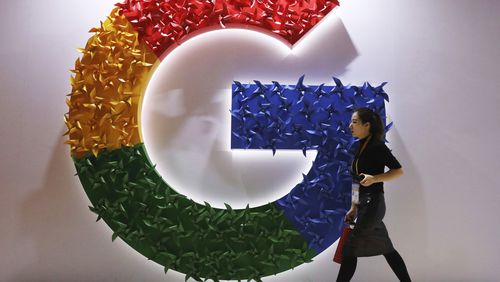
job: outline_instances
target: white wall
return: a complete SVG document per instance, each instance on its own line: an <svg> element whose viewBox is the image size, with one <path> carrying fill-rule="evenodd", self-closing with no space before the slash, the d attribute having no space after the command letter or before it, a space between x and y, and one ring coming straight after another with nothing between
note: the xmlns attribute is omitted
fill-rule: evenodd
<svg viewBox="0 0 500 282"><path fill-rule="evenodd" d="M405 176L386 185L387 214L386 223L396 247L404 257L415 281L499 281L500 271L495 264L500 258L500 221L495 215L500 199L500 192L495 182L500 158L498 125L500 114L496 111L500 103L500 48L500 2L494 0L384 1L353 0L342 2L342 7L326 19L291 51L285 50L281 63L261 67L256 63L255 48L275 48L268 45L241 44L235 52L249 69L239 72L228 60L221 59L212 87L219 89L234 79L249 81L253 79L287 81L292 82L305 72L307 83L330 82L330 76L338 74L344 81L358 84L367 80L376 84L388 80L386 89L390 96L388 113L396 125L389 135L390 146L405 168ZM90 0L84 1L37 1L19 0L0 3L0 121L0 148L2 161L0 165L0 281L184 281L184 275L172 271L164 275L162 267L147 260L118 239L112 243L110 230L103 222L95 223L95 217L88 209L89 202L78 180L62 134L65 130L62 116L67 110L65 95L70 92L69 72L79 54L74 49L84 46L90 36L87 31L107 17L115 1ZM339 266L331 262L333 247L313 261L264 281L334 281ZM360 259L355 281L395 281L394 277L382 257ZM209 56L233 40L221 32L195 38L183 48L197 48ZM185 77L204 84L210 70L190 65L176 76L180 84L171 89L190 87ZM170 65L183 58L181 52L172 54ZM221 35L221 41L209 39ZM162 64L159 71L170 69Z"/></svg>

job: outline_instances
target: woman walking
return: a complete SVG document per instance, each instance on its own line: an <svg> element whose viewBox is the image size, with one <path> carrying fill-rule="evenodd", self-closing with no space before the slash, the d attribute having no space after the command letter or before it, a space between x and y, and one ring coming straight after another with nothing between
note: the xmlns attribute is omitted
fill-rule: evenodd
<svg viewBox="0 0 500 282"><path fill-rule="evenodd" d="M357 217L355 226L348 236L343 249L343 258L336 282L350 281L356 269L357 257L384 255L389 265L400 281L411 281L405 264L401 256L394 248L382 219L386 210L384 197L383 182L400 177L403 173L401 165L384 143L384 127L380 117L377 113L367 108L360 108L354 112L351 119L350 128L353 136L359 138L359 148L355 156L352 166L355 181L359 181L359 202L353 202L345 218L346 222L352 222ZM385 167L389 168L388 172L384 172Z"/></svg>

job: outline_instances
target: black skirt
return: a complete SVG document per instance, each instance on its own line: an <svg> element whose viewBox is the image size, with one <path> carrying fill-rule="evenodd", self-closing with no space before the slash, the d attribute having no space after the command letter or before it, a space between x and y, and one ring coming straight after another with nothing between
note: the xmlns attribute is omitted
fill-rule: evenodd
<svg viewBox="0 0 500 282"><path fill-rule="evenodd" d="M381 255L395 250L390 239L386 228L382 220L386 210L384 197L384 193L364 193L360 195L358 211L356 223L354 228L350 233L345 243L343 250L343 255L346 256L363 257Z"/></svg>

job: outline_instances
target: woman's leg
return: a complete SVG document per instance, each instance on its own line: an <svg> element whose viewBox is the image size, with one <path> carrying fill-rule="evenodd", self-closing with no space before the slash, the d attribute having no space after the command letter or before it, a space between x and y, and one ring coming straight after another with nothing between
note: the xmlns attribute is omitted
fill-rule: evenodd
<svg viewBox="0 0 500 282"><path fill-rule="evenodd" d="M395 250L394 251L384 254L384 256L386 259L391 268L394 272L400 281L408 282L411 281L410 277L405 264L402 258L399 253Z"/></svg>
<svg viewBox="0 0 500 282"><path fill-rule="evenodd" d="M350 281L354 274L357 264L357 257L349 256L344 256L342 260L341 266L338 275L336 282L346 282Z"/></svg>

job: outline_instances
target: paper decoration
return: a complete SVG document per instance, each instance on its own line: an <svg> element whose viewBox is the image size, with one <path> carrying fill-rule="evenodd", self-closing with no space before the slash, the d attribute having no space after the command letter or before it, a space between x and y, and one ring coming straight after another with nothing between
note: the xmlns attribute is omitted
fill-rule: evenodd
<svg viewBox="0 0 500 282"><path fill-rule="evenodd" d="M336 239L336 224L343 211L342 207L331 208L333 203L345 203L347 193L341 189L348 179L345 164L350 158L350 142L344 139L345 124L334 129L333 119L328 124L316 119L319 113L333 115L343 108L319 107L324 96L355 100L371 91L382 96L386 93L370 86L357 87L343 86L337 79L335 87L322 86L314 89L316 100L308 102L311 86L305 86L302 78L294 89L303 97L295 100L287 94L287 88L274 81L272 93L284 95L283 103L274 101L266 102L269 85L258 84L253 96L244 97L238 102L245 106L232 108L233 118L241 117L243 131L232 130L240 136L234 141L247 148L267 148L274 151L285 148L300 149L305 153L312 148L319 151L313 168L291 192L272 204L240 210L211 208L209 204L200 205L177 193L162 180L148 159L140 134L140 103L147 84L159 62L174 48L191 36L214 29L232 27L254 29L273 34L292 44L298 40L339 3L332 1L317 0L292 2L286 1L187 1L131 0L117 5L107 20L98 27L90 30L94 34L81 51L82 57L76 61L71 80L72 89L68 103L69 111L65 116L68 139L78 175L92 203L91 210L106 222L114 232L112 239L121 238L139 252L169 269L175 269L198 281L205 279L249 279L259 281L261 277L278 273L309 261ZM276 109L290 113L288 118L265 124L250 124L263 116L272 118ZM270 129L253 134L248 126ZM248 86L240 83L238 95L245 96L244 91ZM301 125L300 119L306 119L311 127ZM346 107L347 112L355 106L354 102ZM259 135L266 138L260 143Z"/></svg>
<svg viewBox="0 0 500 282"><path fill-rule="evenodd" d="M274 154L281 149L292 149L301 150L305 156L308 150L317 150L318 154L309 172L303 176L303 181L293 188L290 193L279 199L276 203L307 241L309 247L320 253L337 240L344 225L343 218L351 202L351 178L350 166L355 147L348 127L353 111L360 107L370 107L385 117L384 99L389 99L383 88L385 82L376 88L367 83L360 86L344 86L339 79L334 78L335 86L320 85L310 86L304 84L304 76L302 76L295 85L282 85L274 80L272 84L265 85L258 81L253 84L243 84L235 80L232 87L232 139L231 144L232 148L269 149Z"/></svg>
<svg viewBox="0 0 500 282"><path fill-rule="evenodd" d="M173 45L178 44L187 38L190 34L203 29L214 29L230 27L248 28L267 30L280 37L291 44L295 43L335 7L339 5L338 0L321 0L299 1L277 0L261 0L257 1L241 0L218 1L210 0L187 1L181 0L127 0L123 3L116 5L121 8L120 13L126 17L157 56L161 57Z"/></svg>
<svg viewBox="0 0 500 282"><path fill-rule="evenodd" d="M118 236L146 257L164 266L166 271L172 269L185 273L187 278L191 277L198 281L202 278L208 278L215 281L234 279L247 279L259 281L261 277L271 275L294 267L311 260L316 254L274 204L236 210L227 205L225 210L213 208L207 203L200 205L175 192L163 181L147 158L145 148L141 144L131 147L104 151L97 157L89 155L79 159L74 158L78 174L92 205L90 209L106 222L114 232L113 240Z"/></svg>
<svg viewBox="0 0 500 282"><path fill-rule="evenodd" d="M271 1L214 1L129 0L118 4L106 21L98 28L90 29L95 35L89 39L86 47L80 50L83 54L83 58L76 61L74 75L71 80L72 87L71 98L67 102L70 109L65 117L69 138L68 143L71 147L72 155L80 157L90 152L96 155L105 148L114 149L124 146L130 146L141 142L140 133L138 129L138 106L148 81L161 58L165 56L182 41L186 40L189 36L213 29L229 27L248 28L253 27L281 37L290 44L295 43L338 4L337 0L319 0L290 2L285 0Z"/></svg>
<svg viewBox="0 0 500 282"><path fill-rule="evenodd" d="M350 131L348 127L353 110L359 107L370 107L385 117L384 100L389 98L383 89L384 83L376 87L366 83L361 86L344 86L339 79L334 78L336 86L328 86L324 84L313 86L307 86L303 84L304 76L302 76L295 85L281 85L275 81L271 84L265 86L259 81L254 80L255 84L245 84L235 81L232 87L233 96L231 113L232 117L232 135L231 144L232 148L270 149L274 152L278 149L302 149L305 155L306 150L318 148L332 141L345 143L351 138Z"/></svg>
<svg viewBox="0 0 500 282"><path fill-rule="evenodd" d="M82 58L77 58L71 79L72 92L67 102L70 111L65 115L65 120L68 130L64 135L69 135L69 139L66 143L71 146L72 155L81 157L90 152L96 156L104 149L117 149L123 146L132 146L141 142L138 128L139 124L138 120L139 104L146 85L153 72L149 71L160 62L146 45L138 40L138 36L126 18L120 16L116 8L107 20L100 27L89 30L96 35L90 38L85 48L78 50L83 54Z"/></svg>
<svg viewBox="0 0 500 282"><path fill-rule="evenodd" d="M348 138L343 127L338 127L329 135L332 140L321 141L321 146L312 144L305 149L318 149L318 156L312 169L290 193L277 201L267 205L234 211L229 205L224 209L214 209L208 203L200 205L177 193L163 181L149 161L143 145L103 151L98 156L88 155L82 158L74 158L79 177L92 203L91 209L114 230L113 239L119 237L148 258L164 266L166 271L171 268L186 274L186 278L191 277L199 281L206 277L216 281L224 279L251 279L258 281L264 276L275 274L309 261L317 254L333 243L338 237L339 224L349 202L350 193L341 187L350 186L350 177L346 167L352 155L352 139ZM352 107L339 108L332 116L343 116L364 103L377 100L370 105L375 106L383 96L366 83L364 88L351 86L321 87L328 90L317 100L319 105L321 98L334 94L340 100L353 101ZM318 93L316 87L304 87L302 99L293 99L293 93L302 87L290 86L277 87L277 81L273 86L256 83L260 89L282 89L282 95L297 105L308 100L308 94ZM259 105L254 99L265 99L269 93L265 91L257 96L244 93L256 93L250 85L235 83L234 91L240 96L236 102ZM259 107L256 112L248 111L253 116L261 116L259 112L274 112L281 104L273 104L264 109ZM335 136L343 136L345 143L331 143ZM246 124L250 124L251 118L246 118ZM292 109L286 115L295 114Z"/></svg>

